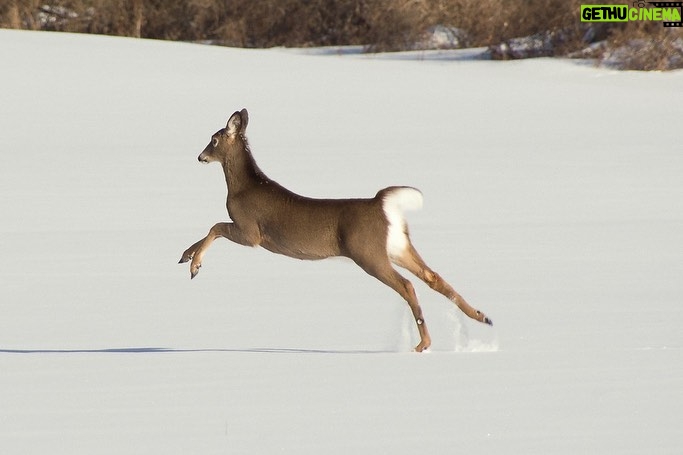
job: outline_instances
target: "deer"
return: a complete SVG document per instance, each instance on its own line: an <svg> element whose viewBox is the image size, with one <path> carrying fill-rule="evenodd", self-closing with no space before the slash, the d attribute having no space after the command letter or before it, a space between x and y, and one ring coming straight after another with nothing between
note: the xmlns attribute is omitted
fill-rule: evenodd
<svg viewBox="0 0 683 455"><path fill-rule="evenodd" d="M407 302L415 321L420 339L414 351L421 352L431 347L431 339L413 284L396 270L392 264L405 269L450 300L467 316L481 323L492 325L492 320L482 312L472 307L438 274L428 267L411 242L403 211L421 209L424 195L417 189L407 186L393 186L382 189L372 198L340 199L319 199L302 196L291 191L267 177L258 166L252 154L246 135L249 118L247 109L232 113L225 127L213 134L210 141L198 157L200 163L218 162L223 166L227 187L227 211L231 222L220 222L211 227L207 235L184 251L179 263L190 262L190 279L195 278L201 268L204 254L215 240L222 237L240 245L265 248L271 252L303 260L317 260L339 256L349 258L368 274L394 290Z"/></svg>

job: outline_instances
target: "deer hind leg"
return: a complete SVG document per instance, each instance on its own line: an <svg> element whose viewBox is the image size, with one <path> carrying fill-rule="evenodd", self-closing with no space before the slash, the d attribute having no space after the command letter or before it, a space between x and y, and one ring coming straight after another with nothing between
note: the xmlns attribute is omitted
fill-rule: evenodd
<svg viewBox="0 0 683 455"><path fill-rule="evenodd" d="M247 246L253 246L258 244L258 236L257 232L252 232L250 236L239 228L233 223L216 223L210 230L207 236L190 246L182 255L179 263L185 263L191 260L190 269L190 275L192 279L197 275L202 264L202 259L205 252L213 242L215 240L220 237L224 237L234 242Z"/></svg>
<svg viewBox="0 0 683 455"><path fill-rule="evenodd" d="M442 294L458 306L459 309L469 317L485 324L492 325L492 320L483 313L469 305L462 296L455 291L450 284L445 281L440 275L429 268L410 242L400 256L392 256L391 260L395 264L406 269L415 275L427 284L432 289Z"/></svg>
<svg viewBox="0 0 683 455"><path fill-rule="evenodd" d="M420 343L413 349L417 352L421 352L428 348L431 344L431 338L428 332L421 309L418 302L414 288L411 282L398 273L391 265L388 259L378 264L374 262L367 263L351 258L367 273L393 289L406 300L411 310L415 320L420 338Z"/></svg>

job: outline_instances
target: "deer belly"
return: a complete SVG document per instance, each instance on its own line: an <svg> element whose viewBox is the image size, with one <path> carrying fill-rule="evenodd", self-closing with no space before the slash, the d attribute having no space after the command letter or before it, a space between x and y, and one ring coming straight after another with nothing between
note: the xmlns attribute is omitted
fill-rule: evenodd
<svg viewBox="0 0 683 455"><path fill-rule="evenodd" d="M318 260L338 255L334 248L326 242L320 239L310 238L300 238L298 235L297 238L282 238L274 239L266 235L262 239L261 246L271 252L303 260Z"/></svg>

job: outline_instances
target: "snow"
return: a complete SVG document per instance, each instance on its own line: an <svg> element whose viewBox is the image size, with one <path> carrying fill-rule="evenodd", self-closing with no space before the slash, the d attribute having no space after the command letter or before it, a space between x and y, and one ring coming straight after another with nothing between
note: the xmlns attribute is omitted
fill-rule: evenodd
<svg viewBox="0 0 683 455"><path fill-rule="evenodd" d="M247 50L106 37L0 30L0 191L0 281L0 445L3 453L135 454L226 453L526 453L674 454L683 444L679 420L683 412L683 279L683 159L679 136L683 102L683 73L622 73L557 59L499 62L472 60L467 52L409 53L385 56L281 49ZM249 108L249 137L256 160L267 175L295 191L315 197L369 197L388 185L409 185L421 189L426 203L421 211L407 213L413 241L425 260L473 305L494 319L494 328L464 318L450 302L413 278L433 341L430 354L409 352L419 339L408 306L394 293L346 260L303 262L220 241L207 252L200 275L190 282L187 264L177 265L182 251L225 218L225 184L220 166L197 164L196 157L234 110Z"/></svg>

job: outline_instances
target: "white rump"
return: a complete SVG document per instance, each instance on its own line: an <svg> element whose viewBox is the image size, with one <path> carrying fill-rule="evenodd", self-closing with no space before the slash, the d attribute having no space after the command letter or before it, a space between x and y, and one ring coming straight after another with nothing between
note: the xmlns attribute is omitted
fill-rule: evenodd
<svg viewBox="0 0 683 455"><path fill-rule="evenodd" d="M417 210L423 207L423 197L421 192L415 188L409 187L393 187L383 190L383 209L388 220L387 252L390 258L400 258L409 244L408 231L403 212L407 210Z"/></svg>

